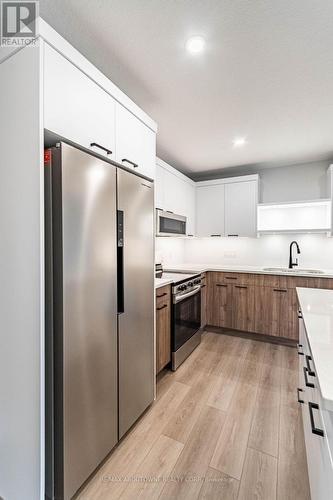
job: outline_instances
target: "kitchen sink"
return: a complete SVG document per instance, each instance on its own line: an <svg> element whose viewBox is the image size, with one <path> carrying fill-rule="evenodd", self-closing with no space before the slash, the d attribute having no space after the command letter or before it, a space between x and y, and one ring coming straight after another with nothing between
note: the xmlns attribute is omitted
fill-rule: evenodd
<svg viewBox="0 0 333 500"><path fill-rule="evenodd" d="M291 269L287 268L272 267L270 268L264 268L263 271L272 272L300 274L313 274L317 275L324 274L324 271L315 269L294 269L296 268Z"/></svg>

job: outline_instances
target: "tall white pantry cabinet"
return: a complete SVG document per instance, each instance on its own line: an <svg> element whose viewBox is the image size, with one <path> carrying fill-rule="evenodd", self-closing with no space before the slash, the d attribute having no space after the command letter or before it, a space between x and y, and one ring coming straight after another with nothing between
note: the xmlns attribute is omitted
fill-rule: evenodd
<svg viewBox="0 0 333 500"><path fill-rule="evenodd" d="M41 19L38 45L14 50L0 48L0 114L1 118L0 155L1 178L0 187L0 252L1 260L0 315L1 319L0 378L0 496L8 500L44 499L44 215L43 150L50 138L64 138L106 156L151 179L155 179L156 137L157 126L154 121L75 49Z"/></svg>

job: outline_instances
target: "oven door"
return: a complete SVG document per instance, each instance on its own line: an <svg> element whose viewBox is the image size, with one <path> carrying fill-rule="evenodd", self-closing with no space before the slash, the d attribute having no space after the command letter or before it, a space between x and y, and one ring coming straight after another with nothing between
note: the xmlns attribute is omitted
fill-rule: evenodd
<svg viewBox="0 0 333 500"><path fill-rule="evenodd" d="M172 324L173 328L172 343L172 351L175 352L183 345L200 329L201 321L201 287L198 288L181 297L177 298L176 295L173 299L173 320Z"/></svg>
<svg viewBox="0 0 333 500"><path fill-rule="evenodd" d="M157 210L157 222L156 226L157 230L157 236L186 236L186 217L161 210Z"/></svg>

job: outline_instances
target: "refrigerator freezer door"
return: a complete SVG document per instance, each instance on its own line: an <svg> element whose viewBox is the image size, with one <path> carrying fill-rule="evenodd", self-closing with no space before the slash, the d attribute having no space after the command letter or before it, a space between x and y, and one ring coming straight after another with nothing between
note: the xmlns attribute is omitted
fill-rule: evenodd
<svg viewBox="0 0 333 500"><path fill-rule="evenodd" d="M70 498L117 443L117 295L116 282L117 278L116 259L117 252L116 239L116 168L104 161L63 143L61 147L60 198L55 209L62 213L62 293L58 288L58 300L62 302L62 332L56 330L54 335L63 338L61 363L63 376L63 470L64 500ZM56 269L55 273L61 273L61 269Z"/></svg>
<svg viewBox="0 0 333 500"><path fill-rule="evenodd" d="M154 397L154 231L154 184L128 172L118 169L117 173L118 181L118 210L122 212L123 232L122 246L123 278L123 306L118 318L119 383L119 438L121 438L150 404Z"/></svg>

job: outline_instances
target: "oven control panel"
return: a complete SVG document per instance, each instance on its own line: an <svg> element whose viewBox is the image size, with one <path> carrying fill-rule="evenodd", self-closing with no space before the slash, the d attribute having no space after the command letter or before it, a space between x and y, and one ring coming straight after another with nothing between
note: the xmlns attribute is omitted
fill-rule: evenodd
<svg viewBox="0 0 333 500"><path fill-rule="evenodd" d="M185 294L193 290L201 287L201 279L200 275L197 277L195 277L188 280L182 283L173 285L172 289L172 293L177 296Z"/></svg>

